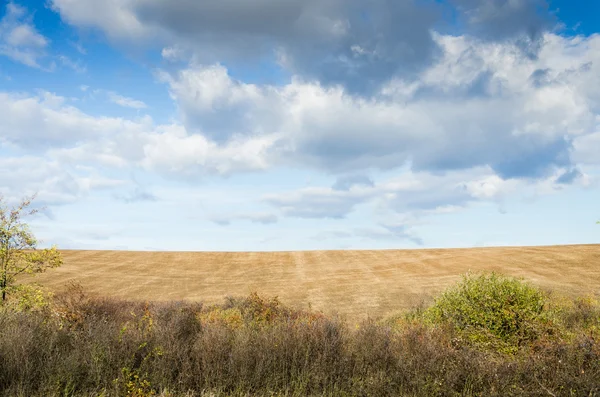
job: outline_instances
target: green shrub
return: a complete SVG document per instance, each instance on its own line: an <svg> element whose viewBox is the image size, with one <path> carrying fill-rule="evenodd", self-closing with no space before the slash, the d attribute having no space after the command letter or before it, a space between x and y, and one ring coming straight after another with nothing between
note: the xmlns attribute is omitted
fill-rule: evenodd
<svg viewBox="0 0 600 397"><path fill-rule="evenodd" d="M463 277L462 281L447 290L435 300L434 304L423 313L425 319L432 323L449 323L459 330L466 340L481 347L487 347L504 352L513 352L525 342L535 339L551 325L548 314L545 310L546 302L546 296L542 291L519 279L513 278L492 273L478 275L468 274Z"/></svg>

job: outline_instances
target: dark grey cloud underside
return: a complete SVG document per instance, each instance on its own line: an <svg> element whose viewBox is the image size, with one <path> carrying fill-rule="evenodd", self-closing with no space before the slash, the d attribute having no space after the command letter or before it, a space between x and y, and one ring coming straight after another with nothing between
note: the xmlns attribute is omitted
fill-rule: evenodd
<svg viewBox="0 0 600 397"><path fill-rule="evenodd" d="M580 169L574 168L566 171L558 177L556 181L557 183L566 185L574 183L576 180L583 176L583 173L579 170Z"/></svg>
<svg viewBox="0 0 600 397"><path fill-rule="evenodd" d="M338 178L334 184L332 185L332 189L335 190L347 191L351 189L351 188L355 186L359 186L374 187L374 183L372 179L365 175L349 175L343 176Z"/></svg>
<svg viewBox="0 0 600 397"><path fill-rule="evenodd" d="M217 61L254 62L273 57L273 48L282 49L293 72L305 77L318 79L324 85L341 84L351 93L372 93L384 82L395 76L409 78L430 64L440 52L430 33L431 29L443 20L442 6L433 1L395 0L261 0L250 2L243 0L202 1L188 0L170 1L156 0L140 0L135 3L133 11L144 24L157 27L197 48L200 60L209 63ZM537 40L543 31L551 28L554 21L545 0L461 0L452 0L467 30L486 40L503 40L515 38L528 38L530 42Z"/></svg>
<svg viewBox="0 0 600 397"><path fill-rule="evenodd" d="M473 34L481 38L495 40L503 40L513 37L517 34L524 34L532 40L537 40L543 32L553 27L556 22L555 16L550 12L548 2L544 0L450 0L459 10L461 16L468 24Z"/></svg>
<svg viewBox="0 0 600 397"><path fill-rule="evenodd" d="M298 144L296 149L302 163L329 170L334 173L373 168L384 169L391 169L405 165L410 159L413 171L427 171L436 172L465 169L488 165L504 179L517 178L536 178L548 176L552 172L554 167L563 167L571 165L569 154L572 148L572 143L562 137L551 139L537 135L514 135L509 132L515 127L507 116L505 123L499 121L493 134L488 131L485 121L480 123L481 128L470 131L458 127L453 133L438 137L433 141L412 141L407 139L397 130L391 130L383 139L376 139L363 134L348 134L342 142L334 136L315 136ZM337 188L348 186L348 182L341 181Z"/></svg>

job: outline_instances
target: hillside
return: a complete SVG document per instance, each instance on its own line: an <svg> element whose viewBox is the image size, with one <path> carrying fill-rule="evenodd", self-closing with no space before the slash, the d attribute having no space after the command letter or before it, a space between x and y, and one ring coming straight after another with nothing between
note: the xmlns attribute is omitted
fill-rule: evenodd
<svg viewBox="0 0 600 397"><path fill-rule="evenodd" d="M520 276L542 287L569 294L600 293L600 245L575 245L571 246L399 250L363 251L250 252L142 252L120 251L63 251L65 263L62 267L37 276L36 281L55 290L61 289L70 281L79 282L88 292L130 299L155 300L200 300L208 302L220 302L226 295L245 295L253 291L269 296L278 295L286 304L306 306L310 303L312 307L327 312L337 312L356 318L366 315L384 315L416 304L423 299L428 299L459 279L460 275L468 271L492 270L515 276Z"/></svg>

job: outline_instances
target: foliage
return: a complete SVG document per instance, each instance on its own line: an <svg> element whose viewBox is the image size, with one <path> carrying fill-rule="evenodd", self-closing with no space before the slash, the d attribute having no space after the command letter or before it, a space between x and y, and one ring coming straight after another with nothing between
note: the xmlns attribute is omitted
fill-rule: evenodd
<svg viewBox="0 0 600 397"><path fill-rule="evenodd" d="M41 286L36 284L16 284L18 285L13 285L8 288L10 295L5 304L9 310L12 310L20 312L26 312L41 311L49 309L52 301L53 293Z"/></svg>
<svg viewBox="0 0 600 397"><path fill-rule="evenodd" d="M448 322L458 329L461 337L466 337L467 341L480 346L487 346L493 349L505 352L513 352L524 343L535 339L540 336L552 326L549 314L545 309L547 303L545 294L540 290L519 279L513 278L492 273L478 275L468 274L463 277L461 282L442 293L431 307L424 312L425 318L431 322L436 323Z"/></svg>
<svg viewBox="0 0 600 397"><path fill-rule="evenodd" d="M27 216L33 215L39 211L35 209L29 209L35 196L23 199L19 205L9 209L0 195L0 289L3 303L6 299L7 294L15 283L16 277L22 274L40 273L50 268L58 267L63 263L60 255L55 246L49 249L37 250L38 242L28 226L22 219Z"/></svg>
<svg viewBox="0 0 600 397"><path fill-rule="evenodd" d="M0 310L0 396L244 396L542 396L600 396L600 336L596 331L600 323L600 304L595 296L552 302L521 282L498 276L467 277L477 287L466 288L463 282L454 288L471 296L481 296L473 292L494 286L498 291L487 291L497 297L510 296L509 291L545 304L540 317L524 302L509 307L519 312L534 313L527 321L535 323L551 308L561 332L570 332L572 337L548 341L543 335L521 339L522 346L511 355L491 354L486 345L455 343L465 332L449 320L432 322L427 318L442 298L416 315L394 319L394 324L368 320L356 327L348 325L341 319L310 311L295 310L274 299L266 299L254 293L247 297L229 298L221 305L206 306L196 303L174 302L149 303L124 301L90 296L77 284L51 298L49 310ZM479 318L473 308L463 311ZM455 297L462 306L473 305ZM494 320L483 323L493 329ZM511 335L521 335L518 327Z"/></svg>

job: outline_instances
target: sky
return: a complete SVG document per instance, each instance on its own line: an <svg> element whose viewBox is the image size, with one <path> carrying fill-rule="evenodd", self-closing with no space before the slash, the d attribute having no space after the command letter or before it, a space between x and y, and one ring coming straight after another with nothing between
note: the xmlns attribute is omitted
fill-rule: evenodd
<svg viewBox="0 0 600 397"><path fill-rule="evenodd" d="M180 251L274 251L328 249L398 249L599 243L600 234L600 132L600 2L584 0L134 0L17 0L0 2L0 192L6 205L15 205L22 197L37 193L35 205L44 210L27 220L43 246L55 245L64 249L171 250Z"/></svg>

